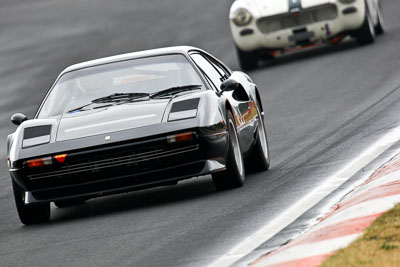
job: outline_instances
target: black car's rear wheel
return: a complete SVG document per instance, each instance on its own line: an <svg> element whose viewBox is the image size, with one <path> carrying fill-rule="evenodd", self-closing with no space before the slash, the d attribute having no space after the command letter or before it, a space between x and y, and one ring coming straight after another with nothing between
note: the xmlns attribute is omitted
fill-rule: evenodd
<svg viewBox="0 0 400 267"><path fill-rule="evenodd" d="M15 182L16 181L12 180L12 184L14 193L14 197L18 213L20 219L23 224L28 225L46 222L50 220L50 203L36 204L25 204L24 202L25 198L24 193Z"/></svg>
<svg viewBox="0 0 400 267"><path fill-rule="evenodd" d="M246 160L246 167L249 167L250 170L255 172L266 171L269 169L270 163L269 150L266 131L265 128L263 116L259 113L259 120L257 130L257 139L255 144L250 155Z"/></svg>
<svg viewBox="0 0 400 267"><path fill-rule="evenodd" d="M221 172L214 173L212 176L213 182L217 190L223 190L235 188L240 187L244 185L245 173L243 158L236 129L235 121L231 112L227 111L228 126L229 138L229 145L226 166L226 170Z"/></svg>

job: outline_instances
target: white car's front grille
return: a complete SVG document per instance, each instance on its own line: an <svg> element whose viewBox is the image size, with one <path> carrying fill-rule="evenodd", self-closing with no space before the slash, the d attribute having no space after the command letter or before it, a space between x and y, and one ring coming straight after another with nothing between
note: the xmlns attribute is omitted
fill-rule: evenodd
<svg viewBox="0 0 400 267"><path fill-rule="evenodd" d="M258 27L262 33L269 33L273 32L297 27L324 21L332 20L336 18L338 14L337 5L329 4L302 10L297 13L291 13L268 17L261 18L257 22Z"/></svg>

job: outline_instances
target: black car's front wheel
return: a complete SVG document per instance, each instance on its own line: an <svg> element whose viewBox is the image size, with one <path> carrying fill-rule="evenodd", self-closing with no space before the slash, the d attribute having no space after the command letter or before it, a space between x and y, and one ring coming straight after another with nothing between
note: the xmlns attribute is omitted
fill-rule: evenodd
<svg viewBox="0 0 400 267"><path fill-rule="evenodd" d="M241 151L234 118L231 112L227 111L228 126L229 140L229 145L226 166L226 170L221 172L214 173L212 176L213 182L217 190L223 190L235 188L240 187L244 185L245 174L245 170L242 153Z"/></svg>
<svg viewBox="0 0 400 267"><path fill-rule="evenodd" d="M246 160L246 166L248 166L251 171L261 172L262 171L266 171L269 169L270 163L269 150L266 131L263 116L259 113L259 119L258 123L256 141L250 156Z"/></svg>
<svg viewBox="0 0 400 267"><path fill-rule="evenodd" d="M18 213L20 219L23 224L28 225L46 222L50 220L50 203L36 204L25 204L25 199L24 193L15 182L16 181L12 180L13 191L14 193L14 197Z"/></svg>

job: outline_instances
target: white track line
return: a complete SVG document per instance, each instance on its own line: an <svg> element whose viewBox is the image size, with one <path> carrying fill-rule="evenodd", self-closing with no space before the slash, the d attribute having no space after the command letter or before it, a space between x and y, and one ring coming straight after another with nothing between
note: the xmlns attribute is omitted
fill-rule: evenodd
<svg viewBox="0 0 400 267"><path fill-rule="evenodd" d="M360 155L343 168L333 175L325 180L325 182L317 187L307 195L281 214L276 218L268 223L256 232L231 249L230 251L209 265L209 267L219 267L230 266L242 258L247 255L292 223L299 217L331 193L354 175L360 170L374 160L398 141L400 140L400 127L392 129L392 130L376 142Z"/></svg>

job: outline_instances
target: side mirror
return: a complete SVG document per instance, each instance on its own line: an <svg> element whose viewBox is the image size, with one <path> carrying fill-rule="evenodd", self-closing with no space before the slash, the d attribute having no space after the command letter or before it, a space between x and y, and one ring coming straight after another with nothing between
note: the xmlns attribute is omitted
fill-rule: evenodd
<svg viewBox="0 0 400 267"><path fill-rule="evenodd" d="M226 80L221 84L220 88L222 92L230 91L234 91L235 89L239 87L239 83L234 79L231 78Z"/></svg>
<svg viewBox="0 0 400 267"><path fill-rule="evenodd" d="M28 120L28 117L25 115L21 113L18 113L14 114L11 118L11 122L16 125L17 125L17 126L21 124L25 121Z"/></svg>

